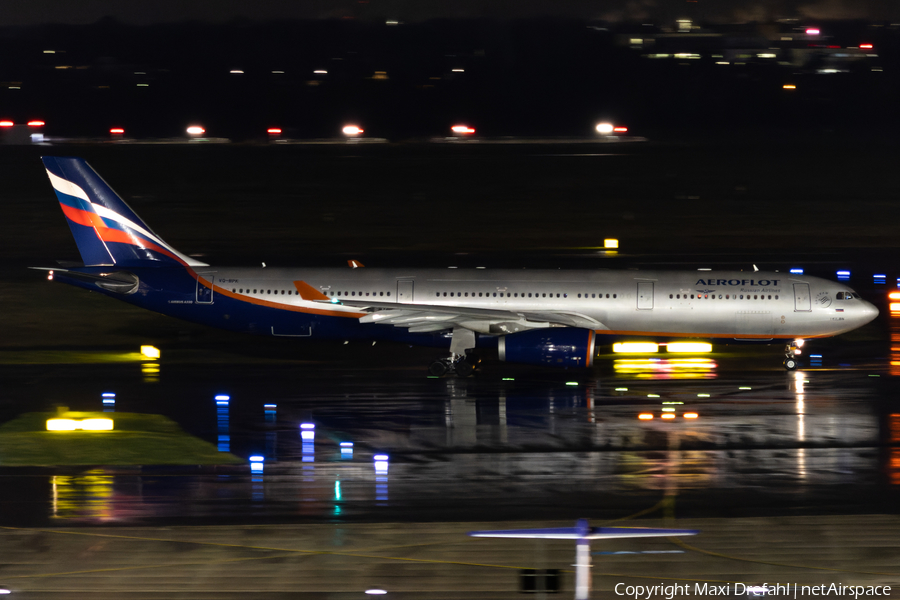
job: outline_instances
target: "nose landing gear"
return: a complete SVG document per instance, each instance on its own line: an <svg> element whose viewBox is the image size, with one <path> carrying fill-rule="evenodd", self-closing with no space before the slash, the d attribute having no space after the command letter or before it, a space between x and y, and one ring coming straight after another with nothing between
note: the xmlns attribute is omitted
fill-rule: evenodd
<svg viewBox="0 0 900 600"><path fill-rule="evenodd" d="M785 347L785 358L783 362L783 365L787 371L791 371L796 370L799 366L799 362L797 358L802 352L801 348L805 342L801 338L793 341Z"/></svg>

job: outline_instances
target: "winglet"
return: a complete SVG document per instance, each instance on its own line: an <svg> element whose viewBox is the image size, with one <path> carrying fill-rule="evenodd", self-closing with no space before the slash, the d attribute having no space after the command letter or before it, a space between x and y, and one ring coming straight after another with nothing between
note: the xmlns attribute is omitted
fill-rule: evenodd
<svg viewBox="0 0 900 600"><path fill-rule="evenodd" d="M357 268L363 268L364 264L359 261L355 260L348 260L347 262L350 267L354 269Z"/></svg>
<svg viewBox="0 0 900 600"><path fill-rule="evenodd" d="M319 301L323 300L330 301L330 298L308 284L301 280L293 281L298 293L303 300L314 301Z"/></svg>

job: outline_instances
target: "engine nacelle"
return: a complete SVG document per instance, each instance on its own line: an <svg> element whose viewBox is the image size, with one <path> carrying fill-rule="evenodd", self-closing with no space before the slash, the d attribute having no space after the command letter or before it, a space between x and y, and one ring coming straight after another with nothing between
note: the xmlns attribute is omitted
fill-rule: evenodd
<svg viewBox="0 0 900 600"><path fill-rule="evenodd" d="M515 363L561 367L577 367L584 368L592 366L594 353L595 335L593 330L572 328L542 328L501 336L498 340L498 352L500 360Z"/></svg>

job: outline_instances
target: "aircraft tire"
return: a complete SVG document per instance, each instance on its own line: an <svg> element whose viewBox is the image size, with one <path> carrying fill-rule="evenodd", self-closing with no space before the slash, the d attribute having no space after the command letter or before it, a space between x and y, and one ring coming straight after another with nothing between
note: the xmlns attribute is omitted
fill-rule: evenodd
<svg viewBox="0 0 900 600"><path fill-rule="evenodd" d="M466 359L461 359L455 363L455 368L456 374L460 377L468 377L474 374L475 370L475 366Z"/></svg>
<svg viewBox="0 0 900 600"><path fill-rule="evenodd" d="M786 358L783 363L786 370L791 371L795 371L798 366L796 359L790 358Z"/></svg>
<svg viewBox="0 0 900 600"><path fill-rule="evenodd" d="M448 365L444 361L438 360L432 363L428 368L428 372L430 376L437 377L441 377L445 375L448 371Z"/></svg>

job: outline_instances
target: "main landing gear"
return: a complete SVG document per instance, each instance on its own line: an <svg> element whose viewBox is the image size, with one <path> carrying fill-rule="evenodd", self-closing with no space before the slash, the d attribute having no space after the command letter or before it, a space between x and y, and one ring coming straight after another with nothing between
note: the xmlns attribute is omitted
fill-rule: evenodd
<svg viewBox="0 0 900 600"><path fill-rule="evenodd" d="M787 371L795 371L799 366L799 362L797 358L802 352L801 348L805 342L801 338L793 341L785 347L785 358L783 362L783 365Z"/></svg>
<svg viewBox="0 0 900 600"><path fill-rule="evenodd" d="M441 377L454 374L459 377L468 377L473 375L481 359L473 354L459 355L454 354L450 357L436 360L428 368L429 375L435 377Z"/></svg>

